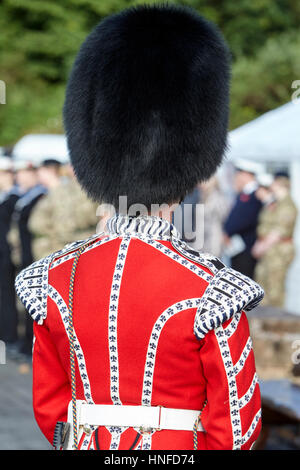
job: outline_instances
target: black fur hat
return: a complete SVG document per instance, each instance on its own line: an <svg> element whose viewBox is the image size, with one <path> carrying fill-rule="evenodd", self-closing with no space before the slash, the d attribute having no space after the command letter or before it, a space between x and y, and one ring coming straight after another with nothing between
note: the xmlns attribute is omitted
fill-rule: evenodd
<svg viewBox="0 0 300 470"><path fill-rule="evenodd" d="M110 203L117 207L120 196L128 196L127 205L140 202L150 208L151 204L172 203L183 197L194 188L196 184L209 178L221 162L226 146L229 92L229 52L218 29L191 8L166 4L155 4L132 7L107 17L92 31L83 44L75 61L67 88L64 110L64 120L71 160L78 180L90 196L97 201Z"/></svg>

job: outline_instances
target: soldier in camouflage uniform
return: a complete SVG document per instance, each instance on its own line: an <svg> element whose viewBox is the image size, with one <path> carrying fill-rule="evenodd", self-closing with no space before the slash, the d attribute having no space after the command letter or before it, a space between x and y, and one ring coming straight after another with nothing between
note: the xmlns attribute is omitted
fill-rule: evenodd
<svg viewBox="0 0 300 470"><path fill-rule="evenodd" d="M33 243L33 248L34 258L38 259L58 250L61 245L80 239L84 239L96 232L97 218L96 213L97 205L89 200L80 187L76 180L70 176L67 180L62 180L59 169L52 160L52 163L48 161L42 168L41 174L43 180L43 184L47 184L47 176L45 177L47 169L53 172L48 181L51 181L48 194L37 204L29 220L29 227L34 236ZM57 175L57 182L52 174L56 171Z"/></svg>
<svg viewBox="0 0 300 470"><path fill-rule="evenodd" d="M277 173L271 187L275 199L264 207L260 214L257 232L258 239L253 248L253 254L258 260L255 271L255 279L265 289L265 295L264 304L279 307L283 307L285 299L285 286L286 274L295 254L293 239L293 233L297 216L297 210L289 192L289 181L288 176L282 173Z"/></svg>

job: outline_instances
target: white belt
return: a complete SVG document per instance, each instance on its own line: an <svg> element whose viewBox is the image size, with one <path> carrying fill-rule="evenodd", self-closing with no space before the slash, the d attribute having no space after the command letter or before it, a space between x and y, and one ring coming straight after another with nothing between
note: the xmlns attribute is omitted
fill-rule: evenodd
<svg viewBox="0 0 300 470"><path fill-rule="evenodd" d="M196 410L173 409L169 408L148 406L105 405L89 404L83 401L77 400L77 414L78 426L92 425L97 426L113 426L136 427L141 429L141 431L158 430L173 430L192 431L196 420L198 418L200 411ZM72 403L69 404L68 422L72 423ZM200 421L199 420L198 431L204 431Z"/></svg>

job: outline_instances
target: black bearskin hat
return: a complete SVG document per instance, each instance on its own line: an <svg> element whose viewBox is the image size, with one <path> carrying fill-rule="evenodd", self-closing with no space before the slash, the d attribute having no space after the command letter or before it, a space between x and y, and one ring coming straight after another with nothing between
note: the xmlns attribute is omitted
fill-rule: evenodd
<svg viewBox="0 0 300 470"><path fill-rule="evenodd" d="M118 206L119 196L127 196L127 204L141 203L150 208L152 204L172 203L177 201L193 189L198 182L205 181L214 173L221 162L226 146L229 92L229 52L218 29L189 7L161 4L132 7L107 17L92 31L83 44L75 61L68 83L64 108L64 121L71 161L80 184L93 199Z"/></svg>

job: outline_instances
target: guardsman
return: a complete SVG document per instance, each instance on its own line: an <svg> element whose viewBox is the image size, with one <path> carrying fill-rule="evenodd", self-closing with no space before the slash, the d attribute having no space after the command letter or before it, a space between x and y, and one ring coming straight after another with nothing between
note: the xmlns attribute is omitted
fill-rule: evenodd
<svg viewBox="0 0 300 470"><path fill-rule="evenodd" d="M105 233L71 244L35 263L21 273L16 280L17 292L34 320L35 339L33 355L33 400L35 415L41 429L55 448L88 449L250 449L259 435L261 424L260 394L246 312L258 304L263 295L261 288L247 277L225 266L215 256L194 251L183 241L170 221L174 207L200 182L209 179L221 162L226 144L228 119L229 73L228 50L219 31L191 8L165 5L148 5L130 8L106 18L95 28L83 45L75 62L68 85L64 110L64 119L71 159L79 182L92 198L115 208L117 212L107 223Z"/></svg>
<svg viewBox="0 0 300 470"><path fill-rule="evenodd" d="M296 206L291 197L290 192L290 183L288 174L281 172L277 172L270 188L273 198L264 207L260 215L257 231L258 239L253 248L252 252L258 261L255 270L255 280L261 283L266 293L263 303L276 307L284 307L285 302L286 280L286 276L291 263L293 261L295 254L293 235L298 213Z"/></svg>
<svg viewBox="0 0 300 470"><path fill-rule="evenodd" d="M256 163L249 161L240 160L235 163L235 187L237 194L236 200L232 207L224 224L225 240L225 245L230 248L231 267L252 278L254 277L254 272L256 261L251 252L253 246L256 240L256 232L259 214L262 207L261 201L257 198L256 193L258 186L256 178L257 173L261 172L262 166Z"/></svg>

